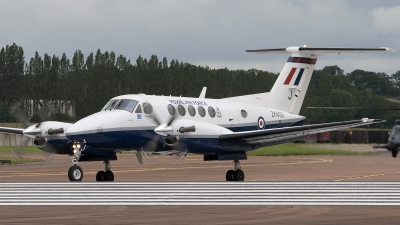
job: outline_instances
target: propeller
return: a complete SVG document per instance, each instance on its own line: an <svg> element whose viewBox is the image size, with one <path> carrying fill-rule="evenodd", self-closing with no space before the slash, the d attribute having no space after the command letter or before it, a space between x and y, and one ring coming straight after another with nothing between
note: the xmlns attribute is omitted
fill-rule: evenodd
<svg viewBox="0 0 400 225"><path fill-rule="evenodd" d="M147 143L142 147L141 152L146 156L145 152L150 152L155 153L160 148L159 143L161 138L164 138L164 145L165 146L161 147L167 151L170 150L177 151L185 154L178 154L182 156L179 160L180 163L187 155L188 151L185 144L179 141L179 137L177 135L173 135L172 125L176 118L177 118L178 114L177 112L173 115L168 118L166 122L162 122L162 119L153 111L150 113L152 114L151 118L154 122L154 123L158 125L154 130L157 135L154 137ZM195 132L195 126L189 127L181 127L179 130L180 133L191 132ZM151 103L143 103L144 107L148 107ZM140 163L139 156L138 158Z"/></svg>
<svg viewBox="0 0 400 225"><path fill-rule="evenodd" d="M19 123L23 124L24 128L23 136L21 145L15 148L11 149L11 152L13 156L18 163L21 163L23 157L26 149L28 145L31 140L31 138L34 139L35 144L39 145L44 144L45 139L39 136L41 132L40 127L41 123L49 118L51 112L54 112L53 108L51 107L49 103L45 101L42 109L39 113L39 118L41 119L38 124L34 125L36 129L32 128L31 130L26 128L30 128L30 122L28 118L20 106L20 104L16 104L10 111L11 116ZM44 159L47 164L53 157L56 151L52 149L53 150L47 153L43 152L45 154ZM49 130L49 135L62 132L58 129L52 130L53 129Z"/></svg>
<svg viewBox="0 0 400 225"><path fill-rule="evenodd" d="M181 163L183 160L184 162L184 160L188 155L189 151L187 148L183 155L179 158L178 162Z"/></svg>

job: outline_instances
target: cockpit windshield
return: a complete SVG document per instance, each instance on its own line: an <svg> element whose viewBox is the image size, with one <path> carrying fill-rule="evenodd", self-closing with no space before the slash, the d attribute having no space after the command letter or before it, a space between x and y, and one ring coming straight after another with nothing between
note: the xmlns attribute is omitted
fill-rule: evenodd
<svg viewBox="0 0 400 225"><path fill-rule="evenodd" d="M108 102L107 103L102 109L101 111L106 110L111 110L119 100L117 99L113 100L111 100Z"/></svg>
<svg viewBox="0 0 400 225"><path fill-rule="evenodd" d="M400 136L400 127L394 127L391 132L391 136L390 134L391 137Z"/></svg>
<svg viewBox="0 0 400 225"><path fill-rule="evenodd" d="M135 107L137 103L137 101L133 100L129 100L123 99L118 102L114 108L114 110L126 110L130 112L132 112Z"/></svg>

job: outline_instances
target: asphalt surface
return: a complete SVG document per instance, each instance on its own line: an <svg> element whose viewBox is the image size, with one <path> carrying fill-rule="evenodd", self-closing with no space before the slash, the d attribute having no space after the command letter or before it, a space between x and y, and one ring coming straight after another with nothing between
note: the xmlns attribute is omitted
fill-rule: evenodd
<svg viewBox="0 0 400 225"><path fill-rule="evenodd" d="M383 206L0 206L0 223L5 224L97 224L101 223L122 224L153 224L157 223L170 224L263 224L269 223L288 224L384 224L399 224L399 207ZM258 181L262 182L287 181L322 181L345 182L367 182L371 181L400 182L400 159L392 158L389 152L378 152L380 154L355 156L313 156L267 157L251 157L241 163L242 168L245 173L245 183ZM226 171L233 168L233 163L228 161L221 161L203 162L201 156L188 156L183 162L178 163L179 157L171 156L159 156L151 157L150 162L144 160L144 166L138 163L135 155L118 155L119 159L111 164L117 182L217 182L224 181ZM0 165L0 182L68 182L67 171L71 165L70 158L66 156L55 156L49 164ZM95 182L95 174L104 167L102 162L83 162L79 164L84 172L83 182Z"/></svg>

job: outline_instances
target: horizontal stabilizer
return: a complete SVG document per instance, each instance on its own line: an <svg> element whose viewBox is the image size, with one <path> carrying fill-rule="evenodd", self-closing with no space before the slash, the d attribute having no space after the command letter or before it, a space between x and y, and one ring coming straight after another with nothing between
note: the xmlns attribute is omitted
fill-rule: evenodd
<svg viewBox="0 0 400 225"><path fill-rule="evenodd" d="M266 49L256 49L246 50L246 52L262 54L285 54L302 53L306 53L318 55L330 54L353 53L365 53L392 52L396 52L395 50L389 47L373 48L327 48L307 47L290 47L286 48Z"/></svg>

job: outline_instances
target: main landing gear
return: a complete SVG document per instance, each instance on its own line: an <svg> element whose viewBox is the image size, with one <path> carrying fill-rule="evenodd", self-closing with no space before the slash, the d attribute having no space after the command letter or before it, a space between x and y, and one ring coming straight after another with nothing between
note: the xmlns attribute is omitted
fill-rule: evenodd
<svg viewBox="0 0 400 225"><path fill-rule="evenodd" d="M114 175L112 171L111 170L110 162L108 161L104 161L105 167L105 171L98 171L98 173L96 175L96 181L114 181Z"/></svg>
<svg viewBox="0 0 400 225"><path fill-rule="evenodd" d="M233 161L235 165L234 166L234 170L228 170L226 174L226 180L229 181L244 181L244 173L241 169L240 165L240 161L239 160L235 160Z"/></svg>
<svg viewBox="0 0 400 225"><path fill-rule="evenodd" d="M400 148L400 146L398 147L390 152L392 152L392 157L396 157Z"/></svg>

